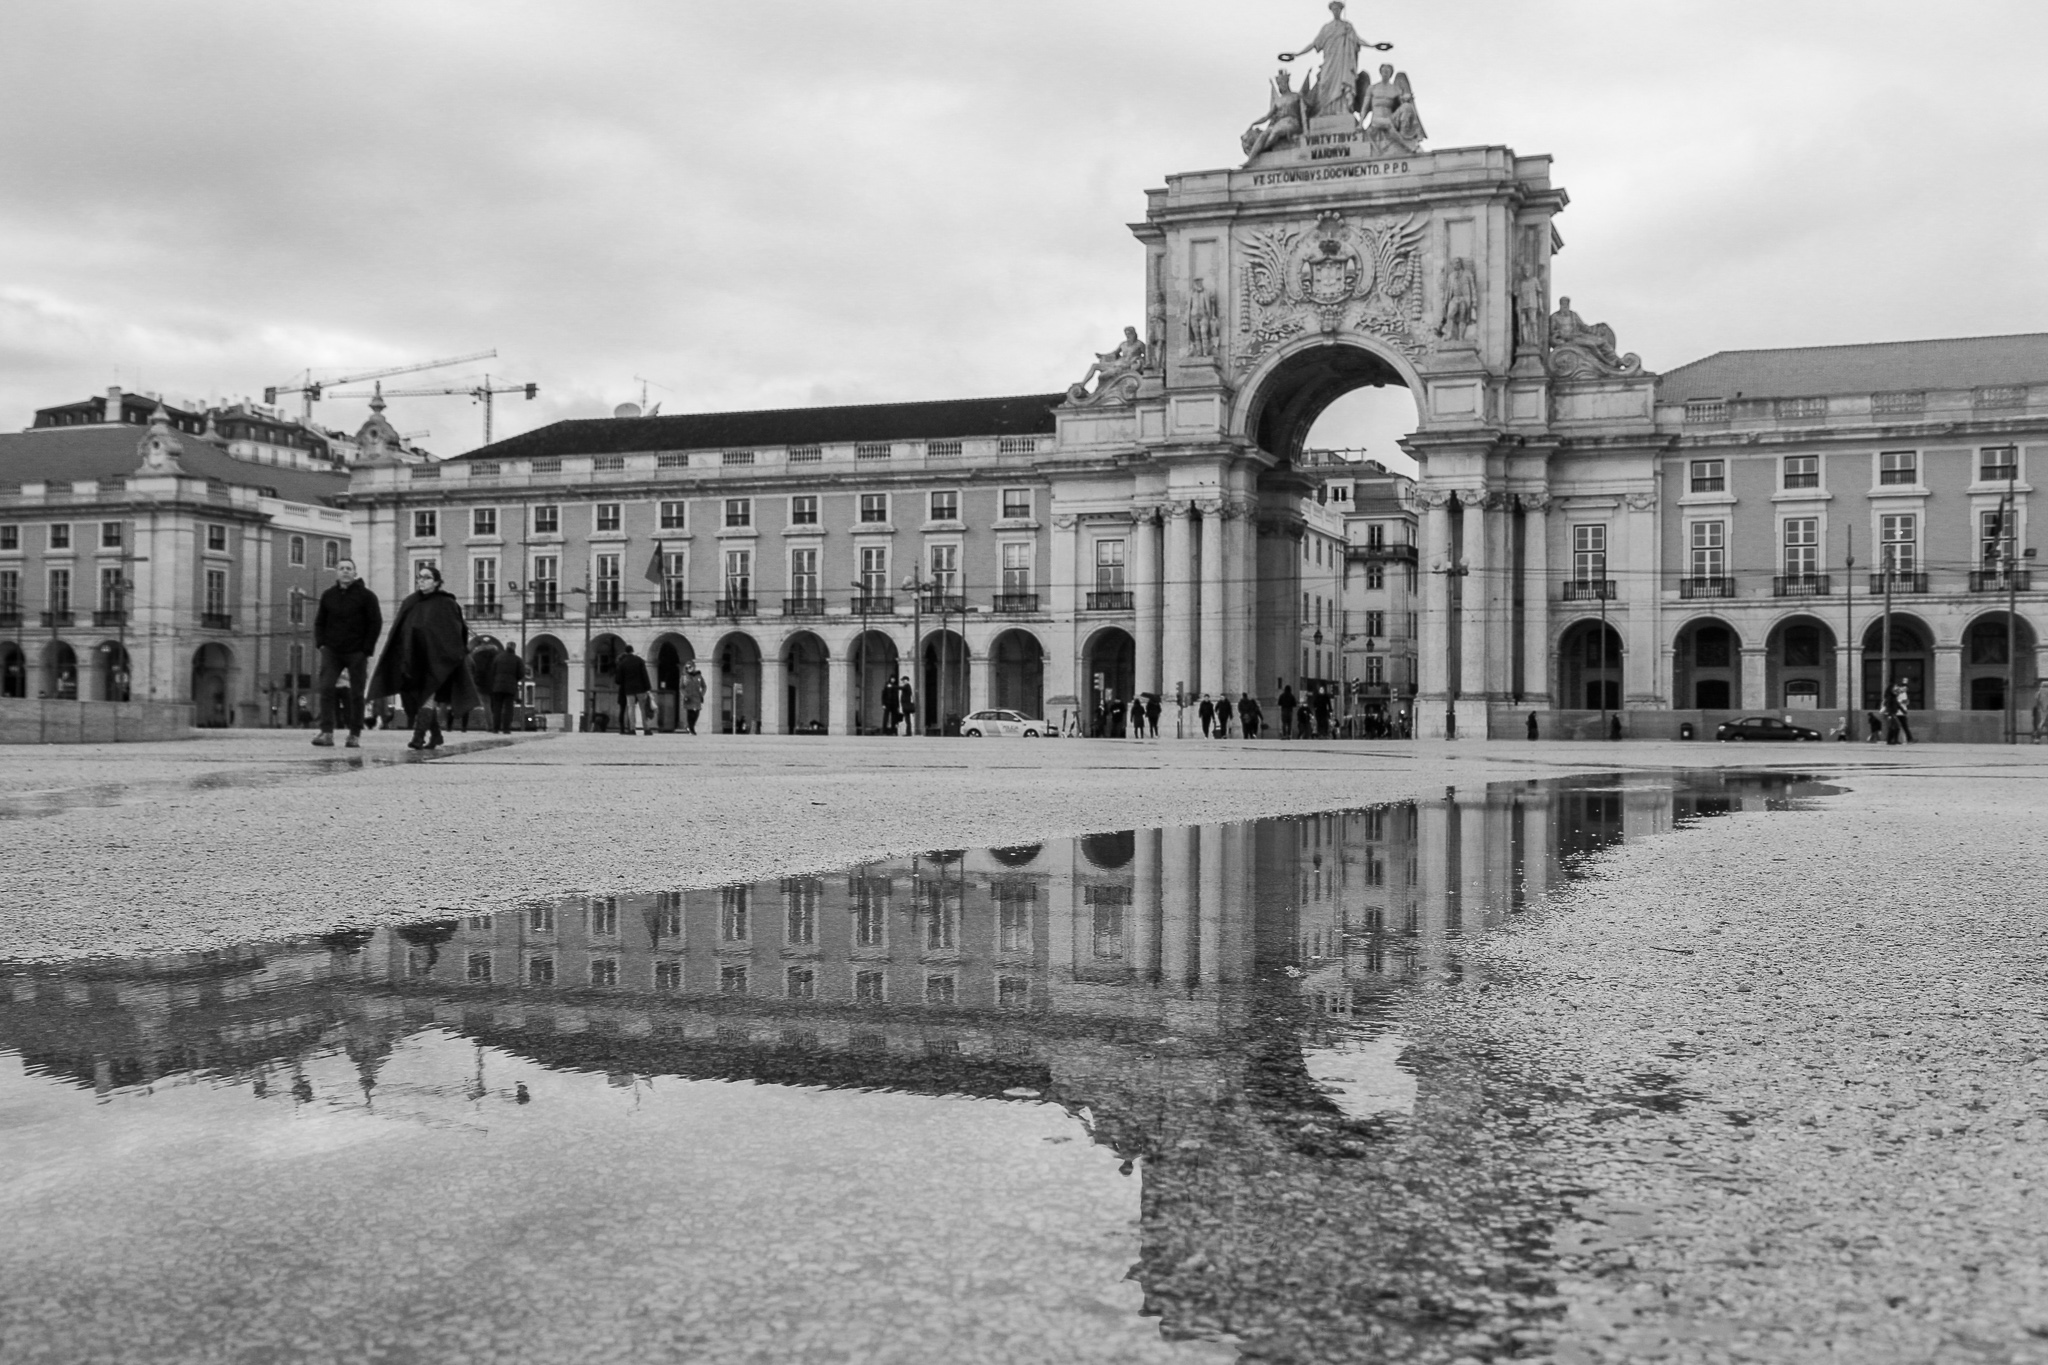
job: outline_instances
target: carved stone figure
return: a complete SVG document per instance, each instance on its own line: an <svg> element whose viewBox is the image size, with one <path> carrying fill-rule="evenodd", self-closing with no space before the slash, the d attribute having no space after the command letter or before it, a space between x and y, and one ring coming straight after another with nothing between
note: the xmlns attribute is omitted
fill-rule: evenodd
<svg viewBox="0 0 2048 1365"><path fill-rule="evenodd" d="M1188 354L1193 357L1212 357L1216 351L1220 330L1218 302L1217 296L1207 290L1203 279L1197 278L1192 281L1192 289L1187 303L1185 323L1187 338Z"/></svg>
<svg viewBox="0 0 2048 1365"><path fill-rule="evenodd" d="M1515 346L1517 353L1540 353L1545 344L1545 318L1541 267L1525 259L1518 268L1514 288L1515 310Z"/></svg>
<svg viewBox="0 0 2048 1365"><path fill-rule="evenodd" d="M1067 402L1074 406L1092 406L1110 403L1128 403L1135 396L1148 355L1146 344L1139 339L1135 327L1126 326L1122 341L1109 352L1098 353L1082 380L1070 386L1067 392ZM1087 387L1091 378L1099 381L1092 393Z"/></svg>
<svg viewBox="0 0 2048 1365"><path fill-rule="evenodd" d="M1369 156L1375 158L1413 154L1419 151L1426 134L1416 108L1412 87L1406 73L1397 73L1391 64L1380 66L1380 80L1364 88L1361 101L1366 110L1365 140Z"/></svg>
<svg viewBox="0 0 2048 1365"><path fill-rule="evenodd" d="M1572 308L1569 296L1560 298L1558 310L1547 319L1551 374L1561 377L1589 377L1637 373L1642 369L1640 358L1633 353L1619 354L1613 329L1605 323L1586 324Z"/></svg>
<svg viewBox="0 0 2048 1365"><path fill-rule="evenodd" d="M1476 326L1479 301L1478 280L1470 258L1458 257L1452 259L1446 268L1437 334L1446 340L1454 342L1468 342Z"/></svg>
<svg viewBox="0 0 2048 1365"><path fill-rule="evenodd" d="M1155 288L1148 303L1147 318L1147 347L1148 359L1147 368L1156 372L1161 368L1164 359L1167 321L1167 309L1164 294Z"/></svg>
<svg viewBox="0 0 2048 1365"><path fill-rule="evenodd" d="M1427 222L1420 214L1353 225L1336 213L1324 213L1313 226L1250 229L1237 239L1244 266L1238 312L1241 337L1234 349L1235 365L1244 370L1271 348L1312 329L1331 334L1349 328L1379 336L1413 357L1427 351L1429 324L1424 318L1420 250Z"/></svg>
<svg viewBox="0 0 2048 1365"><path fill-rule="evenodd" d="M1289 72L1281 71L1272 79L1268 113L1248 126L1241 138L1241 145L1247 157L1247 167L1266 151L1299 138L1306 126L1308 116L1303 96L1291 88Z"/></svg>
<svg viewBox="0 0 2048 1365"><path fill-rule="evenodd" d="M1312 90L1304 83L1304 94L1309 96L1310 114L1327 115L1353 111L1356 107L1356 82L1360 52L1365 45L1351 24L1343 18L1344 0L1331 0L1329 7L1332 16L1308 46L1296 52L1280 54L1280 61L1291 61L1314 50L1322 56Z"/></svg>

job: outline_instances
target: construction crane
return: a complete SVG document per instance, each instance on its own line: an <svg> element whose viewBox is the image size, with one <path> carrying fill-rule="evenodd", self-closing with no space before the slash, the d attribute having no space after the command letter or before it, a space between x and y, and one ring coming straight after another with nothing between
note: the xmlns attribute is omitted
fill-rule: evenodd
<svg viewBox="0 0 2048 1365"><path fill-rule="evenodd" d="M301 384L265 387L264 402L273 406L281 395L297 393L302 396L302 420L310 425L313 403L321 398L325 389L351 383L369 381L496 357L495 348L478 353L359 373L322 381L314 381L309 368Z"/></svg>
<svg viewBox="0 0 2048 1365"><path fill-rule="evenodd" d="M501 394L522 393L527 400L535 398L539 390L536 383L493 384L490 375L485 375L480 383L463 386L435 387L383 390L380 383L371 392L334 393L328 396L336 398L377 398L466 395L483 404L483 444L487 446L492 442L494 396Z"/></svg>

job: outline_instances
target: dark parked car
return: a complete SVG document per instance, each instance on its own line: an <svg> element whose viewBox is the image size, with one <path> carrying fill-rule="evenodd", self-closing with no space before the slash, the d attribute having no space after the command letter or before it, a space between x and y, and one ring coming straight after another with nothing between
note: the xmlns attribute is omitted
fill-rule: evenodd
<svg viewBox="0 0 2048 1365"><path fill-rule="evenodd" d="M1769 716L1750 716L1723 722L1717 727L1717 741L1818 741L1823 738L1819 731Z"/></svg>

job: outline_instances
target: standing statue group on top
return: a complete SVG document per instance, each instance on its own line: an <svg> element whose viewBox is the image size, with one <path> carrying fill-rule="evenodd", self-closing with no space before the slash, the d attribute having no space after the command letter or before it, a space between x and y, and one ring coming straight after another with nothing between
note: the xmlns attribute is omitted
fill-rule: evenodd
<svg viewBox="0 0 2048 1365"><path fill-rule="evenodd" d="M1343 16L1344 0L1330 0L1331 17L1308 46L1296 52L1279 54L1279 61L1290 62L1314 50L1322 57L1314 78L1295 91L1288 71L1282 69L1272 80L1268 113L1248 127L1240 140L1248 166L1267 150L1302 138L1313 118L1347 114L1362 120L1369 157L1417 153L1426 136L1407 74L1383 63L1377 82L1358 69L1361 52L1368 47L1382 51L1391 49L1392 43L1366 43Z"/></svg>

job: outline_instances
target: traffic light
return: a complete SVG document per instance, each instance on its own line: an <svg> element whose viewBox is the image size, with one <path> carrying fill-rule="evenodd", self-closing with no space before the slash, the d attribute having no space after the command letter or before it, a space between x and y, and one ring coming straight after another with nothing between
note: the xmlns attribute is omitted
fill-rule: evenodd
<svg viewBox="0 0 2048 1365"><path fill-rule="evenodd" d="M531 400L537 396L537 383L528 383L524 385L524 395L526 399Z"/></svg>

